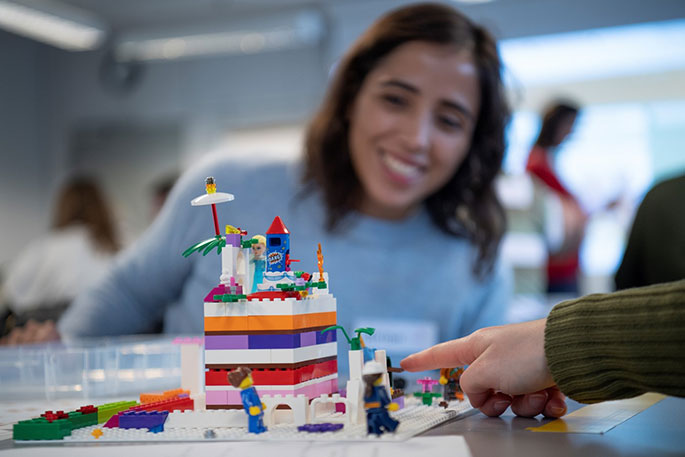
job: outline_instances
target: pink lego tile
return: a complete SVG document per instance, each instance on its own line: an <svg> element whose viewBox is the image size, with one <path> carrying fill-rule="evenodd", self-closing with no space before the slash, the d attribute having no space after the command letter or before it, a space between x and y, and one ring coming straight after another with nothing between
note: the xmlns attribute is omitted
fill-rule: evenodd
<svg viewBox="0 0 685 457"><path fill-rule="evenodd" d="M206 391L206 405L221 405L228 404L227 395L228 391L217 391L211 390L213 391Z"/></svg>

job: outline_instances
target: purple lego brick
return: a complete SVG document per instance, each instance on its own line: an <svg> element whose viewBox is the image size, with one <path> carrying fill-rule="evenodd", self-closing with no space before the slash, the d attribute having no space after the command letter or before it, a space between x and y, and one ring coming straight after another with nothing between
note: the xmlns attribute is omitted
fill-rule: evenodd
<svg viewBox="0 0 685 457"><path fill-rule="evenodd" d="M324 333L320 331L316 331L316 344L322 344L326 343L335 342L337 341L337 332L335 331L329 331Z"/></svg>
<svg viewBox="0 0 685 457"><path fill-rule="evenodd" d="M320 423L316 424L306 424L298 427L298 431L305 431L311 433L318 433L331 432L339 430L343 428L343 424L337 423L336 424L330 423Z"/></svg>
<svg viewBox="0 0 685 457"><path fill-rule="evenodd" d="M205 338L205 349L249 349L248 335L207 335Z"/></svg>
<svg viewBox="0 0 685 457"><path fill-rule="evenodd" d="M317 344L317 332L313 331L309 332L305 332L300 335L300 347L310 346L313 345Z"/></svg>
<svg viewBox="0 0 685 457"><path fill-rule="evenodd" d="M226 241L227 245L228 245L236 247L241 247L240 234L235 233L237 234L226 234Z"/></svg>
<svg viewBox="0 0 685 457"><path fill-rule="evenodd" d="M277 334L249 335L249 349L291 349L300 347L300 333L295 334Z"/></svg>
<svg viewBox="0 0 685 457"><path fill-rule="evenodd" d="M149 429L158 427L164 424L168 416L168 411L128 411L120 415L119 420L119 428L129 429L130 428L147 428Z"/></svg>

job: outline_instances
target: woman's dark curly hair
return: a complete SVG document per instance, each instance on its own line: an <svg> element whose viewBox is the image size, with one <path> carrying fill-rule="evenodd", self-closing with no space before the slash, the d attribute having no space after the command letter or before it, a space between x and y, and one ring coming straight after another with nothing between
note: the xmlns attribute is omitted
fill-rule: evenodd
<svg viewBox="0 0 685 457"><path fill-rule="evenodd" d="M425 204L434 223L445 232L453 236L468 238L479 250L472 269L481 276L491 270L505 227L505 214L494 190L494 180L501 167L505 147L504 132L509 114L501 78L501 64L495 41L488 32L451 7L440 4L427 3L400 8L380 18L358 39L341 61L321 107L309 125L305 140L305 166L304 181L321 189L327 210L326 224L329 230L336 230L349 212L358 208L364 192L350 160L348 140L349 130L348 113L367 75L390 53L399 46L410 41L418 41L457 46L471 51L479 76L481 104L469 151L454 176L440 189L426 199Z"/></svg>

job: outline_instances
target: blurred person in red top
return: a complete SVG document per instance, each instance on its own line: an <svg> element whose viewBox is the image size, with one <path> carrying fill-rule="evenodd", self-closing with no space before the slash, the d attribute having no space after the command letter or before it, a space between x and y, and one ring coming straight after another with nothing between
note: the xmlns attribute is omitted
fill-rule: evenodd
<svg viewBox="0 0 685 457"><path fill-rule="evenodd" d="M559 221L563 228L563 236L557 246L550 246L547 263L547 293L557 293L578 294L579 252L587 220L587 216L576 199L559 179L553 167L554 156L560 146L572 131L580 108L572 102L560 101L550 105L543 114L541 129L528 157L526 169L539 185L558 199L563 217L563 221Z"/></svg>

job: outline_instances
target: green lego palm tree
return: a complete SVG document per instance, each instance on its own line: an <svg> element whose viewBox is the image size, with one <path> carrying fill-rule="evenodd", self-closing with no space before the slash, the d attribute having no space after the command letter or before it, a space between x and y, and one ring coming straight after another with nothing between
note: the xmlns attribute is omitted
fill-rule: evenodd
<svg viewBox="0 0 685 457"><path fill-rule="evenodd" d="M190 256L194 252L198 252L203 251L203 256L206 256L212 250L216 247L217 249L217 253L221 255L222 248L226 247L226 240L222 236L218 235L217 236L197 243L187 249L183 252L183 256L186 257Z"/></svg>
<svg viewBox="0 0 685 457"><path fill-rule="evenodd" d="M368 327L366 328L360 328L353 330L357 335L356 337L350 338L347 333L343 327L338 325L334 325L326 328L321 332L323 333L328 332L326 331L341 329L347 341L350 346L350 350L361 350L362 346L361 334L363 333L370 336L374 334L375 330L376 329Z"/></svg>

